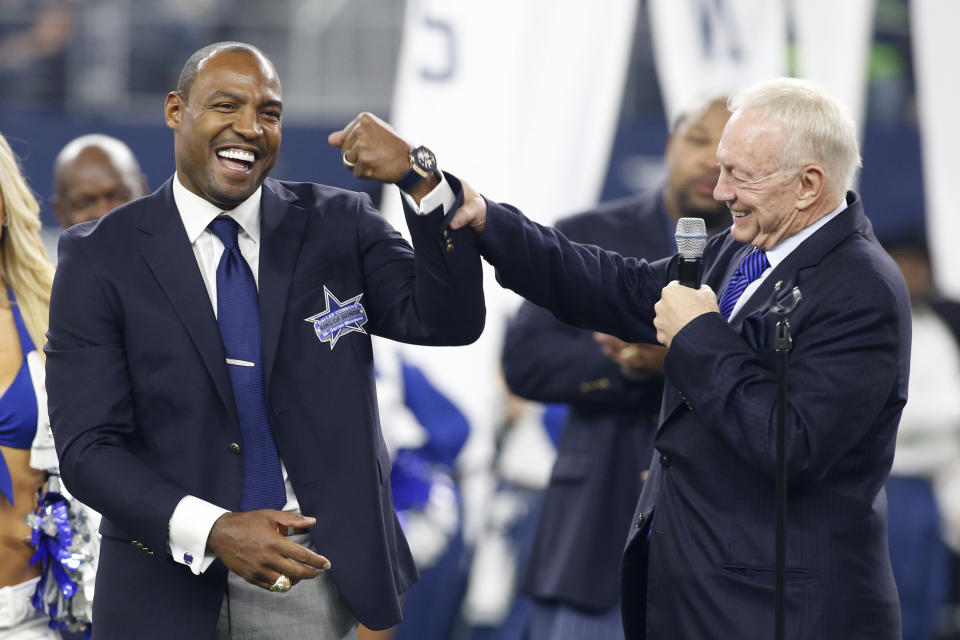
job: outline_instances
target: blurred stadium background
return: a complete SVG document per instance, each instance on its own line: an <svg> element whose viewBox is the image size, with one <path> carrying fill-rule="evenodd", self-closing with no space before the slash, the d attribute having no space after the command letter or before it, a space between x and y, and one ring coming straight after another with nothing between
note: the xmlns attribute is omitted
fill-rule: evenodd
<svg viewBox="0 0 960 640"><path fill-rule="evenodd" d="M390 119L404 19L405 4L396 0L87 0L2 0L0 12L0 129L11 139L44 206L44 223L55 224L49 205L53 157L65 141L90 130L109 133L127 141L141 160L153 188L163 182L173 171L170 135L161 122L162 97L175 85L177 73L189 53L212 40L237 39L254 43L274 58L284 83L285 138L274 176L373 189L371 185L358 185L340 167L337 154L326 146L325 135L365 109ZM861 190L880 236L922 233L924 205L909 6L906 0L876 0L870 45ZM658 179L657 163L666 136L666 124L651 41L651 26L646 3L640 1L612 154L600 197L606 200L648 187ZM431 105L435 115L453 116L445 105ZM722 1L708 0L702 3L722 5ZM509 149L510 139L499 142Z"/></svg>
<svg viewBox="0 0 960 640"><path fill-rule="evenodd" d="M511 202L546 224L602 201L657 187L669 121L691 96L736 88L766 75L809 75L849 102L862 128L864 166L858 187L878 236L885 244L930 240L942 289L960 297L960 255L948 227L953 218L960 129L957 124L960 1L951 0L413 0L0 0L0 130L12 144L39 199L48 237L57 233L51 204L53 159L64 143L84 133L107 133L130 144L154 190L174 173L172 135L162 122L162 105L188 55L203 45L220 40L242 40L262 48L277 65L284 86L284 138L273 178L319 182L368 192L400 230L395 189L355 180L325 139L361 111L371 111L394 124L411 142L431 146L441 164L492 197ZM508 638L491 631L500 626L522 630L522 599L515 598L515 578L536 517L536 495L549 476L556 433L547 428L552 410L530 405L517 410L499 379L499 358L505 321L518 301L488 280L488 323L483 338L469 348L427 350L377 341L382 422L391 451L426 451L456 426L462 436L441 460L426 458L435 470L443 466L456 494L455 504L441 501L442 518L423 517L406 531L422 569L453 567L436 592L453 594L452 604L427 608L434 619L445 606L459 638ZM428 408L409 402L416 394L434 399ZM489 630L469 635L464 628Z"/></svg>

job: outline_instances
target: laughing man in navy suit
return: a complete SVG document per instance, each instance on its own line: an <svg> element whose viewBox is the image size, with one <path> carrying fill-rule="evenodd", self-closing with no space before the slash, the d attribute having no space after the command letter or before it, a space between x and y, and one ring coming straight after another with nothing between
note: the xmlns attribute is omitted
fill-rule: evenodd
<svg viewBox="0 0 960 640"><path fill-rule="evenodd" d="M627 342L658 341L669 348L664 365L666 382L651 471L638 502L622 563L622 612L626 637L671 640L772 638L774 602L775 352L772 340L776 319L769 306L798 287L803 296L791 319L793 341L786 412L789 488L787 536L786 609L788 638L894 640L901 637L899 606L887 551L885 482L892 462L898 420L906 399L910 345L909 298L900 272L876 241L859 196L847 188L860 162L856 130L845 109L810 82L778 78L753 86L731 100L731 115L717 149L720 177L713 196L727 204L732 216L732 229L709 240L704 256L704 285L698 291L677 284L677 257L649 263L571 242L555 231L529 222L516 209L487 201L468 189L465 205L455 214L453 226L470 225L479 235L482 255L496 267L501 283L556 314L563 322L616 335Z"/></svg>
<svg viewBox="0 0 960 640"><path fill-rule="evenodd" d="M358 620L374 630L400 622L399 596L418 576L392 506L387 452L378 425L370 334L421 344L465 344L477 338L485 322L479 258L473 233L448 231L444 213L455 205L456 181L444 179L428 149L413 149L378 119L364 113L329 139L356 175L401 185L415 251L375 212L367 196L311 183L283 182L267 178L281 142L282 92L275 68L261 51L243 43L216 43L193 54L184 67L177 90L166 96L165 122L174 132L176 174L153 194L116 209L96 223L77 225L63 235L52 299L47 364L50 413L63 476L77 495L103 513L101 558L97 582L94 635L101 638L355 638Z"/></svg>

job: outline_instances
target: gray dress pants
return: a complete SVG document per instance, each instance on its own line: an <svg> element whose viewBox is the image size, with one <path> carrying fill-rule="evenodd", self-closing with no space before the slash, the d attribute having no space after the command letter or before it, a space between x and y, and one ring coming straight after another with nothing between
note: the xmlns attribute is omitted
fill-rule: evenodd
<svg viewBox="0 0 960 640"><path fill-rule="evenodd" d="M313 579L301 581L288 593L274 593L253 585L229 571L227 591L220 611L216 636L218 640L269 640L274 638L285 640L352 640L357 636L358 622L331 579L325 573ZM290 537L291 541L312 548L308 533Z"/></svg>

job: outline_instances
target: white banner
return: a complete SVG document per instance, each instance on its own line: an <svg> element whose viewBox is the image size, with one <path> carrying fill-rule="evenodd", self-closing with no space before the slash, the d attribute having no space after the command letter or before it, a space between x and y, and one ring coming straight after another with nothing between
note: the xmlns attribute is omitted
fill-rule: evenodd
<svg viewBox="0 0 960 640"><path fill-rule="evenodd" d="M759 81L788 74L788 19L793 26L797 76L815 81L849 107L861 132L865 108L867 57L872 36L874 0L790 0L788 11L785 0L649 0L649 12L656 65L668 123L672 122L682 110L702 97L739 90Z"/></svg>
<svg viewBox="0 0 960 640"><path fill-rule="evenodd" d="M785 75L787 70L786 18L783 3L778 0L648 0L653 49L667 121L672 123L682 111L704 97L736 91L764 79Z"/></svg>
<svg viewBox="0 0 960 640"><path fill-rule="evenodd" d="M544 223L595 204L602 188L617 123L636 16L636 0L597 0L588 4L546 0L466 2L451 0L408 0L391 124L413 144L426 144L437 154L439 166L467 180L480 192L521 207L528 215ZM484 334L474 346L452 349L403 348L405 361L415 363L463 412L471 422L471 447L476 434L489 433L502 422L503 387L499 380L499 358L506 317L520 301L500 288L486 268L487 324ZM383 212L398 229L404 229L396 187L388 186L384 194ZM490 448L479 444L481 453Z"/></svg>
<svg viewBox="0 0 960 640"><path fill-rule="evenodd" d="M793 20L797 60L797 75L816 82L850 109L862 138L866 104L868 57L873 35L874 0L793 0L791 16Z"/></svg>
<svg viewBox="0 0 960 640"><path fill-rule="evenodd" d="M391 123L413 143L427 145L437 154L441 167L465 177L480 191L519 206L532 218L548 223L561 216L594 205L601 190L620 107L633 34L637 0L599 0L586 4L546 0L466 2L451 0L409 0L407 9ZM386 208L395 216L398 210L393 189L389 187Z"/></svg>
<svg viewBox="0 0 960 640"><path fill-rule="evenodd" d="M955 30L960 21L960 4L953 0L911 0L912 38L920 122L927 233L936 282L941 293L953 298L960 298L960 252L957 248L958 199L956 190L957 176L960 172L960 157L956 154L960 144L960 127L957 122L960 105L960 78L957 74L957 63L960 59L960 39Z"/></svg>

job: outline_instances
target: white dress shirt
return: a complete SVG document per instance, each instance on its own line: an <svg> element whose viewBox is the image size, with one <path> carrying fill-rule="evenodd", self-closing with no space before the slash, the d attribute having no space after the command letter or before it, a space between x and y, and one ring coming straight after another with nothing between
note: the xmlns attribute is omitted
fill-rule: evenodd
<svg viewBox="0 0 960 640"><path fill-rule="evenodd" d="M770 273L775 268L791 253L795 250L808 238L847 208L845 197L839 206L831 212L811 225L792 235L785 238L772 248L765 251L770 266L755 280L748 285L741 295L730 314L730 320L732 320L750 297L755 292Z"/></svg>
<svg viewBox="0 0 960 640"><path fill-rule="evenodd" d="M175 202L192 248L215 315L217 311L216 273L224 248L223 244L207 226L218 216L225 213L239 224L238 241L239 250L251 269L255 282L259 287L260 213L261 187L232 210L225 211L185 188L177 174L173 181L173 193ZM215 521L228 510L188 494L178 504L169 521L168 544L171 555L176 562L190 566L193 573L198 575L209 567L216 557L207 547L207 539ZM422 216L441 205L445 215L453 205L456 197L446 180L441 177L440 183L417 204L409 194L401 192L411 207ZM282 459L281 466L287 499L283 511L299 512L299 504Z"/></svg>

